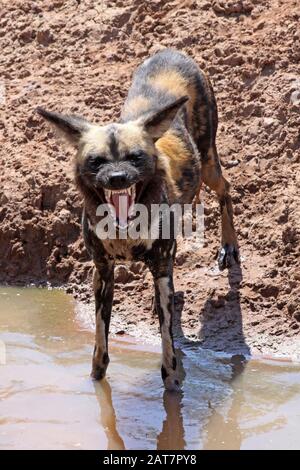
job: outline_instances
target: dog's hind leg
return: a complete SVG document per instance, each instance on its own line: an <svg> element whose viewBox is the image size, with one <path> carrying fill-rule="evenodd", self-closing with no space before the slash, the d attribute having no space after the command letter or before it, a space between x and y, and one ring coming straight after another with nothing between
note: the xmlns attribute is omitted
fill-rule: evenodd
<svg viewBox="0 0 300 470"><path fill-rule="evenodd" d="M94 353L93 354L92 371L91 375L94 379L99 380L105 377L107 367L109 363L108 346L108 337L113 298L114 282L114 266L112 262L109 262L101 264L96 263L93 278L93 284L95 299L96 328Z"/></svg>
<svg viewBox="0 0 300 470"><path fill-rule="evenodd" d="M223 176L220 163L215 144L214 144L209 147L207 151L202 151L202 178L204 183L214 191L216 192L220 204L221 220L221 248L218 255L218 263L221 270L229 267L235 262L239 262L239 253L237 239L233 222L233 213L232 202L230 194L230 184Z"/></svg>

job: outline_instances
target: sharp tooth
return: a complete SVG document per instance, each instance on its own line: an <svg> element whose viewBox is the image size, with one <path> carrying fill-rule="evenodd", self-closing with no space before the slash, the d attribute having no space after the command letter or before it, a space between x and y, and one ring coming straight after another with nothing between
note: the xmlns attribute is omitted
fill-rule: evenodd
<svg viewBox="0 0 300 470"><path fill-rule="evenodd" d="M133 184L129 189L129 191L131 196L135 196L135 186L137 185Z"/></svg>

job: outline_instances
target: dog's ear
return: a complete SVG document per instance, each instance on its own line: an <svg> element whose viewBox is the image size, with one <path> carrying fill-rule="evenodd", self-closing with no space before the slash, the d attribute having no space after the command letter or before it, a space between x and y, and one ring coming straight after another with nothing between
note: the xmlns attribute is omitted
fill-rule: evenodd
<svg viewBox="0 0 300 470"><path fill-rule="evenodd" d="M183 96L164 107L159 110L149 114L143 121L143 125L146 131L150 134L154 141L158 140L169 128L177 113L180 107L188 100L188 96Z"/></svg>
<svg viewBox="0 0 300 470"><path fill-rule="evenodd" d="M60 135L62 135L69 143L75 147L77 146L83 133L89 129L91 125L88 121L78 116L69 115L65 115L54 112L48 111L40 107L36 108L36 112L53 125Z"/></svg>

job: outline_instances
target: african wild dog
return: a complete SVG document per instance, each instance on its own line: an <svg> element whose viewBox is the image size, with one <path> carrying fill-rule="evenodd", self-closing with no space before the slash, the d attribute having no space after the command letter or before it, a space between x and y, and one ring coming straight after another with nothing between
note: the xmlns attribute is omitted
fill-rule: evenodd
<svg viewBox="0 0 300 470"><path fill-rule="evenodd" d="M162 378L167 389L178 389L178 369L174 350L172 332L172 318L174 306L173 266L176 249L176 241L173 235L168 240L160 238L152 239L99 240L95 228L97 223L96 208L107 201L114 206L119 225L129 220L129 209L121 214L119 204L121 196L126 198L129 208L136 203L142 203L148 207L152 204L191 203L203 182L216 192L220 203L222 232L221 247L218 258L220 268L229 267L234 261L238 261L238 246L233 224L233 213L228 181L223 177L215 143L217 127L217 108L211 84L192 59L174 50L166 49L147 59L136 71L118 123L101 126L91 123L80 117L62 115L39 108L38 113L55 126L77 150L75 170L76 183L84 198L83 231L86 246L92 257L95 265L93 283L96 305L96 337L93 357L92 378L103 379L109 362L108 349L108 336L114 289L114 263L120 260L142 260L149 268L154 278L155 292L155 306L159 319L162 338Z"/></svg>

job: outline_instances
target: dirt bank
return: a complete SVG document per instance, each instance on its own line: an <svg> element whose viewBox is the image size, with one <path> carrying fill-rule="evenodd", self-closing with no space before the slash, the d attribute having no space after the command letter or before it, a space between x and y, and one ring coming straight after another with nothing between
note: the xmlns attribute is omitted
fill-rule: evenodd
<svg viewBox="0 0 300 470"><path fill-rule="evenodd" d="M299 188L300 34L299 30L300 10L298 0L240 1L124 0L95 2L87 0L43 0L39 2L14 0L2 3L0 15L1 70L0 77L0 131L1 135L0 214L0 281L14 284L45 281L58 285L64 284L81 299L88 300L91 292L87 286L91 267L80 234L81 201L73 186L72 152L60 146L49 129L33 111L38 104L52 109L77 113L102 122L117 118L134 69L146 56L165 46L171 46L190 53L210 76L216 92L220 115L218 148L232 187L236 223L242 255L242 271L216 273L214 257L219 243L218 205L209 192L205 191L206 235L205 247L198 253L193 253L185 242L180 244L175 275L177 317L181 316L184 329L214 349L247 349L247 344L258 350L278 350L293 337L300 338L300 247ZM136 325L147 325L147 331L157 331L157 322L151 312L152 285L149 274L136 264L129 268L118 267L114 327L135 332Z"/></svg>

